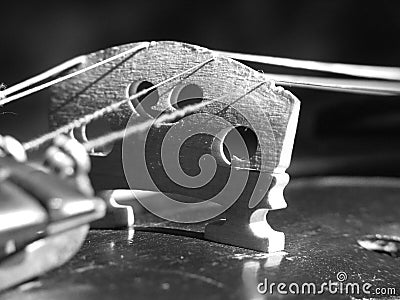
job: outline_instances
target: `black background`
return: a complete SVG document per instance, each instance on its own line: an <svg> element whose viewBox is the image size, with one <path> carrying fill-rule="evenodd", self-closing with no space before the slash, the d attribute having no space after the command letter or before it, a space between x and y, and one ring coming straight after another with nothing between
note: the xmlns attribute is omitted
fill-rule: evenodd
<svg viewBox="0 0 400 300"><path fill-rule="evenodd" d="M178 40L217 49L314 60L395 66L400 66L400 3L393 1L350 1L346 0L284 1L277 0L253 1L147 1L90 1L86 2L54 1L9 2L1 4L0 25L1 34L0 61L0 81L9 86L75 56L115 45L146 40ZM360 151L378 156L398 150L396 147L400 125L398 97L388 98L350 95L295 89L291 89L303 102L294 156L294 164L299 163L293 171L295 175L314 173L304 171L308 167L306 158L357 155ZM47 126L47 111L48 93L42 92L1 108L0 123L1 133L14 135L23 141L45 132ZM389 109L395 121L380 128L374 125L364 130L354 130L340 119L343 114L351 121L363 110L370 114L380 110L381 120L386 120L385 115ZM360 165L350 170L325 169L324 173L398 174L397 167L385 167L378 171L372 166L368 172ZM253 67L271 72L283 70L261 66ZM338 118L329 111L339 106ZM292 74L309 74L294 70Z"/></svg>

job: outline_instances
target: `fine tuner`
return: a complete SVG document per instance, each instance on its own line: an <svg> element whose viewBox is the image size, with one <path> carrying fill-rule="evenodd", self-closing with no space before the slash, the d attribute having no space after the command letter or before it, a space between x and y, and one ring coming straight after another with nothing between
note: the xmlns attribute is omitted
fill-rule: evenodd
<svg viewBox="0 0 400 300"><path fill-rule="evenodd" d="M203 238L217 242L265 252L282 251L285 244L284 233L272 229L266 220L268 211L286 208L283 191L289 180L286 170L290 163L300 105L299 101L294 95L275 84L268 75L254 70L230 58L263 61L258 57L212 51L201 47L177 42L154 42L150 43L135 43L107 49L76 58L22 83L2 91L0 103L4 105L47 87L52 88L49 114L50 132L17 146L7 146L2 156L15 156L15 152L31 151L52 143L46 152L46 174L56 174L64 189L80 191L82 199L92 195L92 188L107 201L107 212L104 218L93 223L93 227L116 227L115 221L127 218L127 210L112 204L112 195L108 190L131 189L139 202L152 213L173 222L207 222ZM399 70L395 68L365 66L341 65L335 67L322 63L316 65L305 62L293 66L368 78L383 79L387 81L371 81L367 87L364 80L320 79L278 75L276 82L285 85L327 89L372 94L391 95L399 93ZM159 204L141 199L135 190L159 191L160 200L167 205L160 210ZM83 146L90 155L91 167L81 167L81 150ZM14 163L14 158L6 158L3 170L23 168L23 163ZM88 222L102 216L104 209L99 206ZM8 237L3 244L10 250L11 231L4 230ZM277 59L275 64L287 66L290 62ZM40 203L42 194L34 196ZM40 83L57 75L56 79ZM176 201L185 196L186 202ZM16 280L5 287L22 281ZM43 177L43 185L49 178ZM21 251L15 247L12 253ZM20 248L27 249L26 243ZM272 59L264 63L274 63Z"/></svg>

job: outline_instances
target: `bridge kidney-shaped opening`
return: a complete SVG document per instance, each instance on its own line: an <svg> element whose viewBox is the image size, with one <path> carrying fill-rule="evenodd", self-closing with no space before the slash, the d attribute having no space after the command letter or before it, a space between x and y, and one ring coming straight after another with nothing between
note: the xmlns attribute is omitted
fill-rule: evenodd
<svg viewBox="0 0 400 300"><path fill-rule="evenodd" d="M185 85L179 85L174 88L171 94L170 98L170 102L173 107L177 109L181 109L185 107L186 106L196 104L202 102L203 98L203 91L198 85L194 84L187 84Z"/></svg>
<svg viewBox="0 0 400 300"><path fill-rule="evenodd" d="M159 94L156 88L152 90L137 98L133 99L128 103L132 109L136 110L138 113L142 114L144 113L149 115L152 117L156 117L160 114L152 107L156 106L159 100ZM126 96L131 97L136 94L151 88L154 86L151 82L144 80L136 81L131 83L127 88Z"/></svg>
<svg viewBox="0 0 400 300"><path fill-rule="evenodd" d="M78 140L79 142L84 143L105 135L112 131L108 120L104 118L100 118L89 123L79 128L74 129L70 134L70 136ZM109 143L102 146L94 148L89 151L89 154L93 156L106 156L110 154L114 146L114 143Z"/></svg>
<svg viewBox="0 0 400 300"><path fill-rule="evenodd" d="M238 126L229 130L228 130L222 139L222 157L227 164L231 164L232 160L236 159L248 161L254 156L257 150L258 146L258 139L256 134L251 128L244 126Z"/></svg>

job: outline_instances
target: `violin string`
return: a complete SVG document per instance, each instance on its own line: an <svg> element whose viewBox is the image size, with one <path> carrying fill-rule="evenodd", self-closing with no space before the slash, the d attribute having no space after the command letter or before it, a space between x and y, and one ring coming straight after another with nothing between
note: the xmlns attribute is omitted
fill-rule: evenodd
<svg viewBox="0 0 400 300"><path fill-rule="evenodd" d="M167 114L163 114L155 119L151 119L135 124L123 129L115 131L93 139L82 144L88 152L95 148L104 146L111 143L124 138L128 136L142 132L148 129L153 126L158 126L164 123L167 123L173 121L178 118L182 118L188 114L193 113L206 106L217 101L219 101L230 96L228 93L224 95L210 100L206 100L199 103L191 104ZM261 86L267 82L261 82L254 86L248 91L230 103L225 106L228 107L237 102L244 97L257 89Z"/></svg>
<svg viewBox="0 0 400 300"><path fill-rule="evenodd" d="M9 87L5 89L1 92L0 99L4 99L6 97L10 95L40 82L56 75L78 65L83 63L85 60L85 56L81 56L74 58L58 65L40 74L30 78L24 81L13 86Z"/></svg>
<svg viewBox="0 0 400 300"><path fill-rule="evenodd" d="M215 53L233 58L239 60L303 69L349 75L367 78L374 78L390 80L400 80L400 68L376 66L371 66L348 64L330 63L293 59L258 55L219 51L214 51ZM54 76L77 65L82 63L86 60L86 56L80 56L70 60L38 75L6 89L0 91L0 106L29 95L100 66L118 58L141 50L150 46L153 42L144 42L137 46L107 59L75 72L59 78L13 96L7 97L8 96ZM324 78L317 82L317 77L303 77L302 83L295 77L288 77L284 80L279 81L279 77L291 75L279 75L277 74L270 77L282 85L291 85L306 88L345 91L356 93L386 95L398 94L399 87L389 88L379 87L379 82L377 82L378 88L371 88L369 82L363 82L355 83L343 81L337 84L333 84ZM353 85L362 85L366 84L367 88L359 88ZM383 86L386 83L382 82ZM311 83L306 80L312 81Z"/></svg>
<svg viewBox="0 0 400 300"><path fill-rule="evenodd" d="M150 42L144 42L139 45L125 51L82 69L42 84L32 88L9 97L7 96L29 87L40 82L56 75L77 65L82 63L86 60L86 56L81 56L68 61L29 79L6 89L0 92L0 106L1 106L21 98L37 92L54 85L96 68L119 58L130 54L134 54L141 50L149 48L151 44Z"/></svg>
<svg viewBox="0 0 400 300"><path fill-rule="evenodd" d="M138 98L146 95L157 88L162 86L186 74L189 74L194 72L201 68L210 62L214 60L214 56L192 67L187 69L164 80L158 83L131 96L95 111L94 112L83 116L53 131L45 134L37 138L27 142L23 144L24 149L28 151L36 148L61 134L69 132L69 131L82 126L105 115L118 109L121 105L129 102Z"/></svg>
<svg viewBox="0 0 400 300"><path fill-rule="evenodd" d="M278 66L292 68L301 69L346 75L364 78L369 78L391 80L396 81L400 81L400 68L396 67L375 66L367 65L348 64L340 63L321 62L317 61L305 60L259 55L239 53L224 51L214 51L218 54L238 60Z"/></svg>
<svg viewBox="0 0 400 300"><path fill-rule="evenodd" d="M208 101L203 101L199 103L188 105L183 108L174 111L168 114L164 114L159 117L155 119L150 119L136 124L124 129L112 132L94 139L88 141L83 144L87 151L99 147L104 146L117 140L120 140L125 137L133 134L142 132L153 126L157 126L163 123L172 121L177 118L183 117L188 114L194 112L207 105L215 101L213 99Z"/></svg>
<svg viewBox="0 0 400 300"><path fill-rule="evenodd" d="M251 61L311 70L316 70L336 73L371 78L381 78L393 80L400 80L400 68L354 65L346 64L324 63L312 61L305 61L290 59L228 52L218 51L214 52L221 55L227 55L235 59ZM43 84L9 97L7 96L44 80L81 63L84 61L84 57L79 57L66 62L21 83L1 91L0 98L0 106L51 86L105 64L126 55L134 53L149 47L153 43L145 42L137 46L104 60L72 73L50 81ZM178 74L158 84L133 95L123 100L98 110L91 114L82 117L54 131L37 138L24 144L25 150L30 150L37 147L58 135L88 123L106 114L115 110L121 105L144 95L156 88L192 70L189 69L180 74ZM331 89L340 89L363 93L392 94L399 94L399 87L393 86L382 88L378 87L349 85L347 80L340 84L329 82L302 82L298 79L293 81L293 77L284 79L281 77L285 75L273 75L265 74L266 77L274 79L280 84L287 85L295 85L303 87ZM211 59L203 63L208 63Z"/></svg>
<svg viewBox="0 0 400 300"><path fill-rule="evenodd" d="M400 95L400 83L391 81L368 80L354 79L325 78L321 77L304 76L290 75L274 74L262 73L267 79L275 81L279 85L292 87L296 87L314 89L360 94L371 95L378 95L387 96Z"/></svg>

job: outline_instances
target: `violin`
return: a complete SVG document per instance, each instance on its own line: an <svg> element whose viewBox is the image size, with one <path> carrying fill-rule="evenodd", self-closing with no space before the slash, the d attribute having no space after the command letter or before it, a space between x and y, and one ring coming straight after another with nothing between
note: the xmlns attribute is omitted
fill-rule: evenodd
<svg viewBox="0 0 400 300"><path fill-rule="evenodd" d="M85 176L78 176L75 182L87 196L92 188L106 199L107 211L97 228L116 228L115 222L122 218L129 228L133 220L126 222L127 216L119 217L112 190L124 189L132 191L130 196L153 215L137 216L135 227L138 231L173 232L177 235L201 239L204 246L205 241L216 242L223 255L230 251L238 252L238 260L250 257L248 263L243 265L242 276L254 280L269 271L277 269L283 260L290 261L286 251L304 253L312 241L322 242L313 236L325 233L327 228L301 225L301 218L314 218L318 189L309 191L303 184L301 194L310 204L300 199L287 214L284 190L290 179L286 171L290 163L300 108L300 102L292 93L278 86L264 74L256 71L228 57L233 54L220 53L193 45L167 42L137 43L102 50L67 62L47 74L59 74L58 78L15 95L21 87L3 91L2 104L47 87L51 88L49 115L50 132L22 144L24 151L37 150L65 133L72 141L81 143L91 158L90 180ZM359 86L352 91L365 93L398 94L398 87L389 82L387 86ZM343 89L345 85L334 83L301 83L290 78L290 83L332 89ZM372 77L392 79L397 70L387 68L373 73ZM109 238L120 233L94 231L92 240L99 241L101 236ZM58 160L54 150L47 150L49 160L62 165L65 156ZM294 245L294 231L297 238L304 233L304 245ZM22 84L24 88L43 80L43 76ZM315 206L306 213L300 209L304 206ZM317 248L303 262L319 252ZM326 212L327 221L333 221L332 216ZM273 222L273 229L267 220L267 214ZM117 257L112 254L110 259L115 263ZM217 288L225 283L213 282ZM291 235L286 241L284 232ZM330 182L333 191L336 182ZM257 258L263 259L263 268ZM264 254L258 257L255 250ZM288 83L288 77L280 81ZM388 218L394 218L394 211ZM345 229L354 234L355 230ZM317 182L320 188L324 183ZM359 242L365 246L365 240Z"/></svg>

